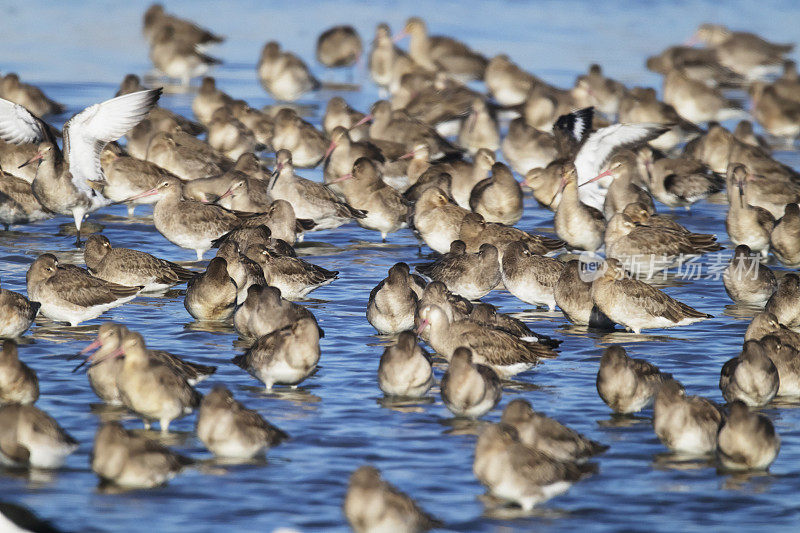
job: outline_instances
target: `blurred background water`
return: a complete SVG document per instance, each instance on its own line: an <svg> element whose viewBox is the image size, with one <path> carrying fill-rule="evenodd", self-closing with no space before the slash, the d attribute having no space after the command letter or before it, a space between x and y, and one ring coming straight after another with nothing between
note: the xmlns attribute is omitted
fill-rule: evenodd
<svg viewBox="0 0 800 533"><path fill-rule="evenodd" d="M722 476L709 465L676 466L652 432L650 410L624 422L613 418L596 393L594 380L603 346L622 342L633 356L646 358L684 383L689 392L722 401L717 385L721 364L738 353L751 310L735 308L724 294L721 279L669 280L667 293L717 317L692 326L637 336L620 332L602 336L569 326L561 314L532 309L504 291L493 291L486 300L525 320L538 331L564 339L558 358L522 375L505 389L502 404L484 419L496 422L506 402L524 396L538 409L612 448L597 460L600 472L526 517L488 517L478 496L484 492L470 469L477 425L453 421L434 388L429 402L402 408L385 407L375 376L385 340L375 335L364 315L368 294L396 261L423 262L412 234L405 229L381 245L379 235L352 225L310 235L300 251L322 267L340 271L340 280L311 294L310 306L325 331L319 372L296 390L265 394L258 383L228 361L241 350L231 327L206 332L184 311L181 292L155 298L142 297L78 328L64 328L40 318L20 349L21 358L38 372L42 393L37 405L55 417L82 444L63 469L52 473L0 470L0 500L22 504L69 531L269 531L284 525L307 531L347 529L340 509L350 471L369 461L455 531L614 531L796 530L800 507L800 412L792 406L766 407L784 443L770 474L751 477ZM356 108L366 109L379 95L362 70L336 74L315 65L313 51L317 34L336 23L351 23L369 44L377 23L386 21L397 31L409 15L423 16L432 34L452 34L488 56L505 52L522 67L564 88L593 61L602 65L606 74L630 85L661 86L660 78L644 68L645 57L688 38L700 23L712 21L759 33L776 42L799 41L800 3L739 1L615 2L563 1L521 2L316 2L304 1L168 2L167 10L197 21L228 38L211 52L226 62L213 72L219 88L257 108L273 102L255 80L255 64L263 44L272 38L306 59L322 80L363 82L361 92L341 94ZM203 393L218 381L232 389L236 397L290 434L292 440L270 451L266 462L233 466L215 464L193 434L194 416L173 423L169 445L204 462L157 490L109 494L99 491L88 458L97 424L104 415L83 374L70 372L74 363L65 359L92 339L101 320L115 320L143 333L149 344L199 362L219 365L216 375L198 387ZM112 97L125 73L146 74L151 69L140 27L147 2L49 2L3 3L0 72L18 71L23 81L39 83L49 96L70 107L64 119L88 105ZM0 275L4 287L25 293L26 268L39 253L54 252L65 261L82 264L82 256L61 231L68 220L59 218L0 234ZM113 207L89 217L116 246L136 247L175 261L191 262L195 253L171 245L153 229L150 208L139 208L135 219L127 219L124 207ZM716 233L728 250L706 262L727 261L731 248L724 229L725 205L707 204L673 214L693 231ZM520 228L552 231L552 214L537 207L528 195ZM189 116L192 94L164 94L160 104ZM318 125L329 91L300 99L314 107L310 120ZM798 152L784 150L775 157L799 169ZM140 421L126 418L126 427L141 428ZM300 173L321 180L320 169Z"/></svg>

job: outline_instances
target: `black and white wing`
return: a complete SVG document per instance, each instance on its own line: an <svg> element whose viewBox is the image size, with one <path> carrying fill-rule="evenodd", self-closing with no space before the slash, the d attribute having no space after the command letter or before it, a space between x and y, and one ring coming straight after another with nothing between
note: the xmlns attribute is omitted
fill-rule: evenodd
<svg viewBox="0 0 800 533"><path fill-rule="evenodd" d="M554 124L554 129L558 129L571 138L576 144L580 144L583 139L590 130L592 125L594 111L594 107L588 107L560 116Z"/></svg>
<svg viewBox="0 0 800 533"><path fill-rule="evenodd" d="M149 113L160 97L162 88L126 94L89 107L73 117L65 124L63 132L64 138L64 153L69 165L69 170L74 180L100 180L102 176L100 156L102 150L108 142L117 140L142 121Z"/></svg>
<svg viewBox="0 0 800 533"><path fill-rule="evenodd" d="M48 126L38 117L30 112L22 106L4 99L0 99L0 138L5 141L14 144L37 143L46 140L50 140Z"/></svg>

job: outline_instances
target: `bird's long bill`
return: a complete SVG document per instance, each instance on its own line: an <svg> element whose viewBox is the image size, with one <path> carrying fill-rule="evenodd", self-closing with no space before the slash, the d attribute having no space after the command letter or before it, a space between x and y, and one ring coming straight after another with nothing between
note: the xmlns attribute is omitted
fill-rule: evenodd
<svg viewBox="0 0 800 533"><path fill-rule="evenodd" d="M424 330L430 323L431 322L427 319L423 319L416 331L415 334L420 335Z"/></svg>
<svg viewBox="0 0 800 533"><path fill-rule="evenodd" d="M371 121L373 118L373 117L372 113L368 114L363 117L349 128L351 130Z"/></svg>
<svg viewBox="0 0 800 533"><path fill-rule="evenodd" d="M745 185L745 181L741 179L737 179L737 183L736 183L739 193L739 195L740 207L744 208L745 206L744 191Z"/></svg>
<svg viewBox="0 0 800 533"><path fill-rule="evenodd" d="M277 163L270 178L270 181L268 185L268 191L272 190L279 177L281 169L282 169L282 164L278 164Z"/></svg>
<svg viewBox="0 0 800 533"><path fill-rule="evenodd" d="M30 159L18 166L18 170L34 162L41 161L43 160L44 156L42 152L41 151L37 151Z"/></svg>
<svg viewBox="0 0 800 533"><path fill-rule="evenodd" d="M216 202L218 202L223 199L228 197L229 196L233 193L233 186L231 186L220 196L217 198Z"/></svg>
<svg viewBox="0 0 800 533"><path fill-rule="evenodd" d="M322 161L325 162L329 157L332 152L336 147L337 145L335 141L331 141L331 142L329 146L326 151Z"/></svg>
<svg viewBox="0 0 800 533"><path fill-rule="evenodd" d="M684 41L683 46L690 47L697 45L700 41L697 35L695 34L691 36L691 37Z"/></svg>
<svg viewBox="0 0 800 533"><path fill-rule="evenodd" d="M80 351L80 355L83 355L91 351L93 351L97 349L101 346L101 342L99 340L95 340Z"/></svg>
<svg viewBox="0 0 800 533"><path fill-rule="evenodd" d="M609 169L599 174L593 178L579 185L579 187L581 187L590 183L592 183L612 174L613 173L613 169Z"/></svg>
<svg viewBox="0 0 800 533"><path fill-rule="evenodd" d="M411 158L416 154L415 150L410 151L398 157L397 160L403 160Z"/></svg>
<svg viewBox="0 0 800 533"><path fill-rule="evenodd" d="M557 190L548 204L548 206L552 206L552 205L559 194L561 194L566 186L567 182L567 180L566 176L562 176L559 186Z"/></svg>
<svg viewBox="0 0 800 533"><path fill-rule="evenodd" d="M87 357L72 370L73 373L76 372L87 364L87 363L92 362L92 366L109 358L111 355L107 356L102 359L97 361L93 361L96 354L96 352ZM99 348L101 342L95 341L89 345L82 350L76 357L80 356L94 349ZM121 352L121 349L116 350Z"/></svg>
<svg viewBox="0 0 800 533"><path fill-rule="evenodd" d="M400 31L400 32L393 36L392 41L396 43L402 40L408 36L408 33L404 30Z"/></svg>
<svg viewBox="0 0 800 533"><path fill-rule="evenodd" d="M125 353L121 347L107 355L99 359L94 359L96 353L91 355L74 369L73 368L73 373L82 367L87 363L91 361L91 366L95 366L107 361L123 355Z"/></svg>
<svg viewBox="0 0 800 533"><path fill-rule="evenodd" d="M132 196L126 199L110 203L112 205L116 205L129 202L135 200L146 197L153 196L159 194L160 190L156 187L142 192L138 194Z"/></svg>
<svg viewBox="0 0 800 533"><path fill-rule="evenodd" d="M352 178L353 177L352 173L348 173L341 176L335 179L328 183L336 183L344 181Z"/></svg>

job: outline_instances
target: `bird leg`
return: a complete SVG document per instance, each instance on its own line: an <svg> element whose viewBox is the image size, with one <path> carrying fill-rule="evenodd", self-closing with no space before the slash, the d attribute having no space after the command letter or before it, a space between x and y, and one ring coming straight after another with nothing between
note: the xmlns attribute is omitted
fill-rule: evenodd
<svg viewBox="0 0 800 533"><path fill-rule="evenodd" d="M82 209L74 209L73 212L73 216L76 229L76 239L74 244L77 248L81 248L81 239L80 241L81 233L81 227L82 221L86 213L86 211Z"/></svg>

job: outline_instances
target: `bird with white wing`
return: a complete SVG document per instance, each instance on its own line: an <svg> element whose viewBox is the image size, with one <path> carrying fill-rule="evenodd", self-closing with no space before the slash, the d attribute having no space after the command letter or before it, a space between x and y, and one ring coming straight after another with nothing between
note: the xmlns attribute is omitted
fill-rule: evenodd
<svg viewBox="0 0 800 533"><path fill-rule="evenodd" d="M63 126L63 149L59 149L50 127L40 118L32 114L23 107L6 100L0 99L0 139L14 144L38 143L37 153L21 166L34 163L38 165L32 188L34 195L45 208L57 214L73 216L77 232L76 246L80 246L80 227L86 214L96 211L110 202L97 190L105 180L100 161L100 154L107 143L117 140L142 121L156 104L162 92L160 88L126 94L89 107L69 119Z"/></svg>

